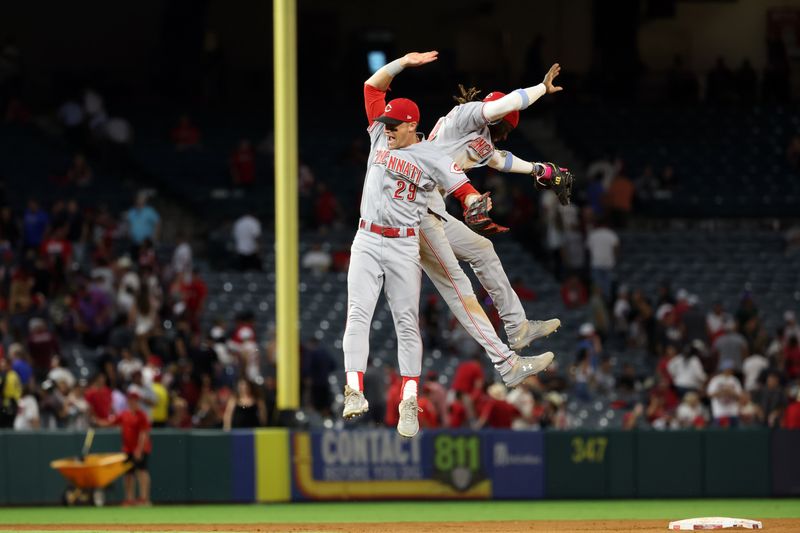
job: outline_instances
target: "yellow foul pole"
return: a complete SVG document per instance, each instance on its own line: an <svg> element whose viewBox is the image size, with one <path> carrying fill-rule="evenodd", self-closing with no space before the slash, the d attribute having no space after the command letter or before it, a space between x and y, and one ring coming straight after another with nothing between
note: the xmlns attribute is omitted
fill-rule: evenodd
<svg viewBox="0 0 800 533"><path fill-rule="evenodd" d="M279 410L295 410L299 408L299 378L298 247L298 192L297 185L298 163L297 98L296 11L296 0L274 0L274 50L275 188L276 289L277 355L277 406Z"/></svg>

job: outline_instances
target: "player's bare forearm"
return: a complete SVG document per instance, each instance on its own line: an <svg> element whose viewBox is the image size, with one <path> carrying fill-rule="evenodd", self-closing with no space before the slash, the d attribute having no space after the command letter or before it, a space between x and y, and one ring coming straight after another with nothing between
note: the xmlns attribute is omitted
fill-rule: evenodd
<svg viewBox="0 0 800 533"><path fill-rule="evenodd" d="M429 51L424 53L413 52L409 53L402 57L391 62L377 70L365 83L381 91L386 91L394 77L406 68L417 67L435 61L438 57L438 51Z"/></svg>
<svg viewBox="0 0 800 533"><path fill-rule="evenodd" d="M499 120L508 113L526 109L545 94L550 94L561 91L563 87L553 85L554 78L560 73L560 65L557 63L551 67L541 83L533 86L522 89L518 89L497 100L485 103L483 110L484 115L491 123Z"/></svg>

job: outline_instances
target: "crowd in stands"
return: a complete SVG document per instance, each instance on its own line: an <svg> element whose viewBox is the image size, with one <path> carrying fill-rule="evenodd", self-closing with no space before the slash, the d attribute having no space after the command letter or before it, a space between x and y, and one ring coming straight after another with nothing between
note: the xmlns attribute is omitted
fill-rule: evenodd
<svg viewBox="0 0 800 533"><path fill-rule="evenodd" d="M110 424L125 410L128 394L136 393L155 427L251 427L274 422L274 338L270 332L257 332L253 314L243 310L231 325L220 319L206 332L201 325L208 288L193 264L192 246L185 239L172 249L172 256L161 262L156 246L162 220L143 193L129 210L119 214L101 213L72 201L55 203L47 210L32 199L21 217L5 206L0 229L0 427L22 429L82 429ZM311 405L330 414L331 393L320 389L334 365L328 353L319 346L308 346L303 382Z"/></svg>

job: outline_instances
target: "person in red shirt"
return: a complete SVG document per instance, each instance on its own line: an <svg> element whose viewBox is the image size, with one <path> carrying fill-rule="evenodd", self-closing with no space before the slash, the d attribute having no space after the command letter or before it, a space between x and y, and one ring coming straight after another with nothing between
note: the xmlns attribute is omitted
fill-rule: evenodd
<svg viewBox="0 0 800 533"><path fill-rule="evenodd" d="M111 418L112 412L112 391L106 384L106 376L103 372L99 372L94 378L90 387L85 390L84 397L91 409L91 421L93 425L107 425Z"/></svg>
<svg viewBox="0 0 800 533"><path fill-rule="evenodd" d="M334 193L330 191L324 183L319 183L317 187L317 198L315 204L315 213L317 225L323 227L333 224L339 212L339 205Z"/></svg>
<svg viewBox="0 0 800 533"><path fill-rule="evenodd" d="M115 424L121 426L122 440L122 451L128 455L128 461L134 465L125 475L125 504L130 505L136 503L142 505L150 505L150 477L147 468L148 459L152 449L152 444L150 438L150 423L145 412L141 409L139 393L135 391L129 391L127 396L129 408L115 417ZM135 500L135 484L138 480L139 490L139 501Z"/></svg>
<svg viewBox="0 0 800 533"><path fill-rule="evenodd" d="M186 316L191 326L193 331L199 331L199 317L204 305L208 290L206 283L201 279L196 270L192 272L185 272L178 275L172 285L171 290L172 295L184 304Z"/></svg>
<svg viewBox="0 0 800 533"><path fill-rule="evenodd" d="M786 373L791 380L800 377L800 343L796 336L790 336L784 349L783 357Z"/></svg>
<svg viewBox="0 0 800 533"><path fill-rule="evenodd" d="M33 368L37 381L41 382L45 379L50 369L50 363L53 357L59 353L59 345L55 336L50 332L44 319L38 318L32 318L29 323L29 334L27 340L28 350L33 364Z"/></svg>
<svg viewBox="0 0 800 533"><path fill-rule="evenodd" d="M511 429L513 421L522 415L515 406L506 401L506 397L507 391L505 385L499 383L495 383L487 388L487 397L480 408L481 414L479 419L476 424L476 430L486 426L495 429Z"/></svg>
<svg viewBox="0 0 800 533"><path fill-rule="evenodd" d="M469 395L472 395L474 391L482 389L485 381L484 369L482 367L480 355L474 355L470 360L460 363L455 372L451 385L451 390Z"/></svg>
<svg viewBox="0 0 800 533"><path fill-rule="evenodd" d="M233 184L241 186L251 186L255 181L255 156L254 151L249 140L243 138L237 147L232 153L230 159L230 170Z"/></svg>
<svg viewBox="0 0 800 533"><path fill-rule="evenodd" d="M800 430L800 392L797 393L796 401L788 405L784 412L782 428L789 429Z"/></svg>
<svg viewBox="0 0 800 533"><path fill-rule="evenodd" d="M188 115L184 115L180 117L178 125L171 131L171 138L177 150L184 150L188 148L193 148L198 146L200 141L200 131L191 121Z"/></svg>

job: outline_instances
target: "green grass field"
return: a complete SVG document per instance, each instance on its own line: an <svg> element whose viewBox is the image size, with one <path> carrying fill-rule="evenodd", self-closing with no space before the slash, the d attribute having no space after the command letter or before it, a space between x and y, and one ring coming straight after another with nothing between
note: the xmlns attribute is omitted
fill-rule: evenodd
<svg viewBox="0 0 800 533"><path fill-rule="evenodd" d="M300 523L432 521L545 520L660 519L675 519L699 516L734 516L758 519L775 518L800 518L800 499L684 499L678 500L623 500L476 502L423 502L309 503L245 505L168 505L145 508L74 508L52 507L0 508L0 524L6 528L14 524L169 524Z"/></svg>

